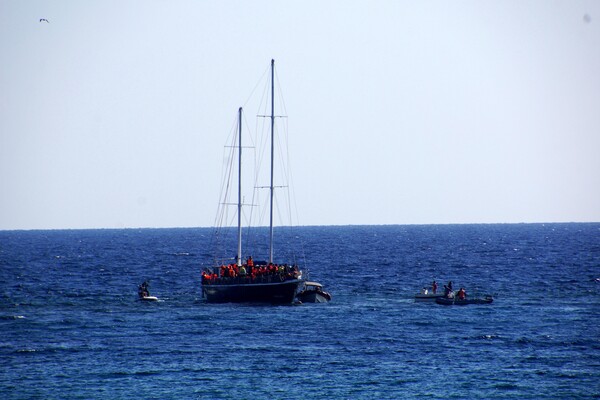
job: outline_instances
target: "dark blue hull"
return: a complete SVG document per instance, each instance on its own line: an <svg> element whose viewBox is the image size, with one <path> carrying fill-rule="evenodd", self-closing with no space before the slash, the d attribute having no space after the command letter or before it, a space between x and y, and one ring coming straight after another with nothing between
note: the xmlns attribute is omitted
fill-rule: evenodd
<svg viewBox="0 0 600 400"><path fill-rule="evenodd" d="M299 285L304 282L298 278L281 282L265 283L248 283L226 284L202 284L203 295L209 303L258 303L281 304L290 304L294 301Z"/></svg>

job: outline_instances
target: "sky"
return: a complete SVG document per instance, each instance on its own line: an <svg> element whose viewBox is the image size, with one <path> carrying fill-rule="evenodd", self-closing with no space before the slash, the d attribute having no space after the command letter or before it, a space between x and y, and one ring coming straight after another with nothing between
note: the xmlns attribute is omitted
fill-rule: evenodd
<svg viewBox="0 0 600 400"><path fill-rule="evenodd" d="M214 224L221 183L223 147L236 115L273 59L285 101L295 198L300 225L600 222L600 2L594 0L412 1L391 0L191 1L72 0L40 1L0 0L0 230L165 227L208 227Z"/></svg>

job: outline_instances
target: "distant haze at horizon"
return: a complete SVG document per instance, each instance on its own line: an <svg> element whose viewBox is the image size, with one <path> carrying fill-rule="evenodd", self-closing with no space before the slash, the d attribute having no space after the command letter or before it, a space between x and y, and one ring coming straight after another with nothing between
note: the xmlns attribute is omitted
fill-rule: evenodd
<svg viewBox="0 0 600 400"><path fill-rule="evenodd" d="M45 229L213 227L219 193L225 141L237 113L274 57L278 76L285 102L298 225L423 225L435 224L599 222L600 214L600 1L545 2L487 2L317 1L197 2L189 0L135 2L59 1L0 2L0 51L4 56L0 74L0 230ZM248 110L248 122L254 127L253 110Z"/></svg>

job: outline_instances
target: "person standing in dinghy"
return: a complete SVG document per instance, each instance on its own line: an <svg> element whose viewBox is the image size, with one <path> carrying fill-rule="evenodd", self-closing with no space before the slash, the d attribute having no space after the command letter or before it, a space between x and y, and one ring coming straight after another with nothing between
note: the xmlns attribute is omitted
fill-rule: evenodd
<svg viewBox="0 0 600 400"><path fill-rule="evenodd" d="M149 295L149 283L146 281L143 282L143 283L139 285L138 290L138 294L140 298L148 297Z"/></svg>

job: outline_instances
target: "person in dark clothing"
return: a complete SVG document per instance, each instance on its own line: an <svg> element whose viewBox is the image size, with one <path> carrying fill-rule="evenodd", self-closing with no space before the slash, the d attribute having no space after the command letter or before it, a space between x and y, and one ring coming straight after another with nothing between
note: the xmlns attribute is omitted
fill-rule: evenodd
<svg viewBox="0 0 600 400"><path fill-rule="evenodd" d="M138 294L140 298L147 297L149 296L149 285L148 281L145 281L139 286L138 290Z"/></svg>

